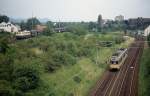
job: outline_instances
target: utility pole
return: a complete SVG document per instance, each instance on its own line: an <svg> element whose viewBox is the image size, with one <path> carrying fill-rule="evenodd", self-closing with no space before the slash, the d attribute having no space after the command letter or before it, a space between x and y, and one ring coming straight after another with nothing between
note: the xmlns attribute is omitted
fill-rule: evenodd
<svg viewBox="0 0 150 96"><path fill-rule="evenodd" d="M32 14L32 23L31 30L33 30L33 11Z"/></svg>
<svg viewBox="0 0 150 96"><path fill-rule="evenodd" d="M97 66L99 62L98 61L99 58L100 60L99 55L99 49L98 51L99 47L98 49L99 45L100 44L96 44L96 64Z"/></svg>
<svg viewBox="0 0 150 96"><path fill-rule="evenodd" d="M59 23L58 28L59 28L59 32L61 32L61 28L60 27L61 27L60 23L60 19L59 18Z"/></svg>

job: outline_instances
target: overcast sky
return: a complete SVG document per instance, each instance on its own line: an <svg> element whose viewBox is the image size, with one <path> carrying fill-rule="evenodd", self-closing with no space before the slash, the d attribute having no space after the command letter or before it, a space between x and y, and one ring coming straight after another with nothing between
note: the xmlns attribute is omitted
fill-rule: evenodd
<svg viewBox="0 0 150 96"><path fill-rule="evenodd" d="M32 17L32 12L33 14L33 15L39 18L49 18L49 19L57 21L57 20L68 21L96 21L97 19L98 14L102 14L103 18L108 19L114 19L115 16L120 14L125 16L125 18L144 17L150 17L150 0L0 0L0 14L5 14L9 16L9 17L22 18L27 18Z"/></svg>

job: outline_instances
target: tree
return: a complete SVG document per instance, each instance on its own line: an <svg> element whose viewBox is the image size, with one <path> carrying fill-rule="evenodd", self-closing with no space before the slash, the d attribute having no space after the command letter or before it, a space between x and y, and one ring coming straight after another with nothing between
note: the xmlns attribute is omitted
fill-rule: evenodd
<svg viewBox="0 0 150 96"><path fill-rule="evenodd" d="M53 22L52 21L48 21L46 24L48 28L53 28Z"/></svg>
<svg viewBox="0 0 150 96"><path fill-rule="evenodd" d="M9 22L9 17L8 17L5 15L0 15L0 23L4 22L8 23L6 22Z"/></svg>
<svg viewBox="0 0 150 96"><path fill-rule="evenodd" d="M43 35L49 35L47 36L52 35L53 31L53 22L49 21L46 23L47 28L44 30Z"/></svg>
<svg viewBox="0 0 150 96"><path fill-rule="evenodd" d="M68 32L74 33L76 35L80 35L78 36L82 35L85 35L87 32L86 28L82 26L78 25L72 25L74 26L70 26L67 28Z"/></svg>
<svg viewBox="0 0 150 96"><path fill-rule="evenodd" d="M90 31L95 31L96 27L96 23L92 22L89 22L89 26L88 27Z"/></svg>
<svg viewBox="0 0 150 96"><path fill-rule="evenodd" d="M1 32L0 37L0 53L1 53L5 54L8 50L9 48L9 44L12 44L14 41L14 36L12 34L4 32Z"/></svg>
<svg viewBox="0 0 150 96"><path fill-rule="evenodd" d="M14 87L19 90L24 91L26 91L37 88L39 84L39 77L38 73L35 69L27 67L23 68L15 69L12 75L13 77Z"/></svg>
<svg viewBox="0 0 150 96"><path fill-rule="evenodd" d="M26 26L27 27L25 22L23 20L20 24L21 30L26 30Z"/></svg>
<svg viewBox="0 0 150 96"><path fill-rule="evenodd" d="M99 15L98 18L98 23L97 27L99 32L103 31L102 30L102 21L103 23L102 19L102 15Z"/></svg>
<svg viewBox="0 0 150 96"><path fill-rule="evenodd" d="M29 18L27 21L26 26L28 30L30 30L35 29L36 25L41 24L39 20L35 17L33 18Z"/></svg>

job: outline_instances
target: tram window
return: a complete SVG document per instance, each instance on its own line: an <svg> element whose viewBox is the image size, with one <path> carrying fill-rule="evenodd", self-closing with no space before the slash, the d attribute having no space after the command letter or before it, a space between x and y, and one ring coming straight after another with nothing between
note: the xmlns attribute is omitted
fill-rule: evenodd
<svg viewBox="0 0 150 96"><path fill-rule="evenodd" d="M111 61L111 64L115 64L115 61Z"/></svg>
<svg viewBox="0 0 150 96"><path fill-rule="evenodd" d="M116 64L118 64L118 61L116 61Z"/></svg>
<svg viewBox="0 0 150 96"><path fill-rule="evenodd" d="M111 61L111 64L118 64L118 61Z"/></svg>

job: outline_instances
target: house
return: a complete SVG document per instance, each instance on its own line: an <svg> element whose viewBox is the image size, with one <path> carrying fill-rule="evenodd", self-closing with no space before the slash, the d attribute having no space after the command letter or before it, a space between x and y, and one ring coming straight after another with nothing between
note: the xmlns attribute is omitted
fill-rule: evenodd
<svg viewBox="0 0 150 96"><path fill-rule="evenodd" d="M128 24L130 29L138 29L136 28L143 30L146 28L148 28L146 27L150 25L150 18L145 18L139 17L137 18L132 18L128 20Z"/></svg>
<svg viewBox="0 0 150 96"><path fill-rule="evenodd" d="M19 32L21 30L19 26L17 25L15 25L9 22L8 23L4 22L3 22L1 23L0 24L0 31L13 32L11 33Z"/></svg>
<svg viewBox="0 0 150 96"><path fill-rule="evenodd" d="M63 27L61 28L54 28L54 31L57 32L65 32L67 30Z"/></svg>
<svg viewBox="0 0 150 96"><path fill-rule="evenodd" d="M48 26L40 25L36 25L35 30L40 33L41 32L43 32L47 27Z"/></svg>
<svg viewBox="0 0 150 96"><path fill-rule="evenodd" d="M63 22L55 22L53 26L54 26L54 27L53 31L55 32L59 32L57 33L62 32L66 32L66 30L65 23Z"/></svg>
<svg viewBox="0 0 150 96"><path fill-rule="evenodd" d="M119 21L119 22L124 20L124 16L120 15L115 17L115 21Z"/></svg>
<svg viewBox="0 0 150 96"><path fill-rule="evenodd" d="M150 33L150 24L144 31L144 36L148 36Z"/></svg>

